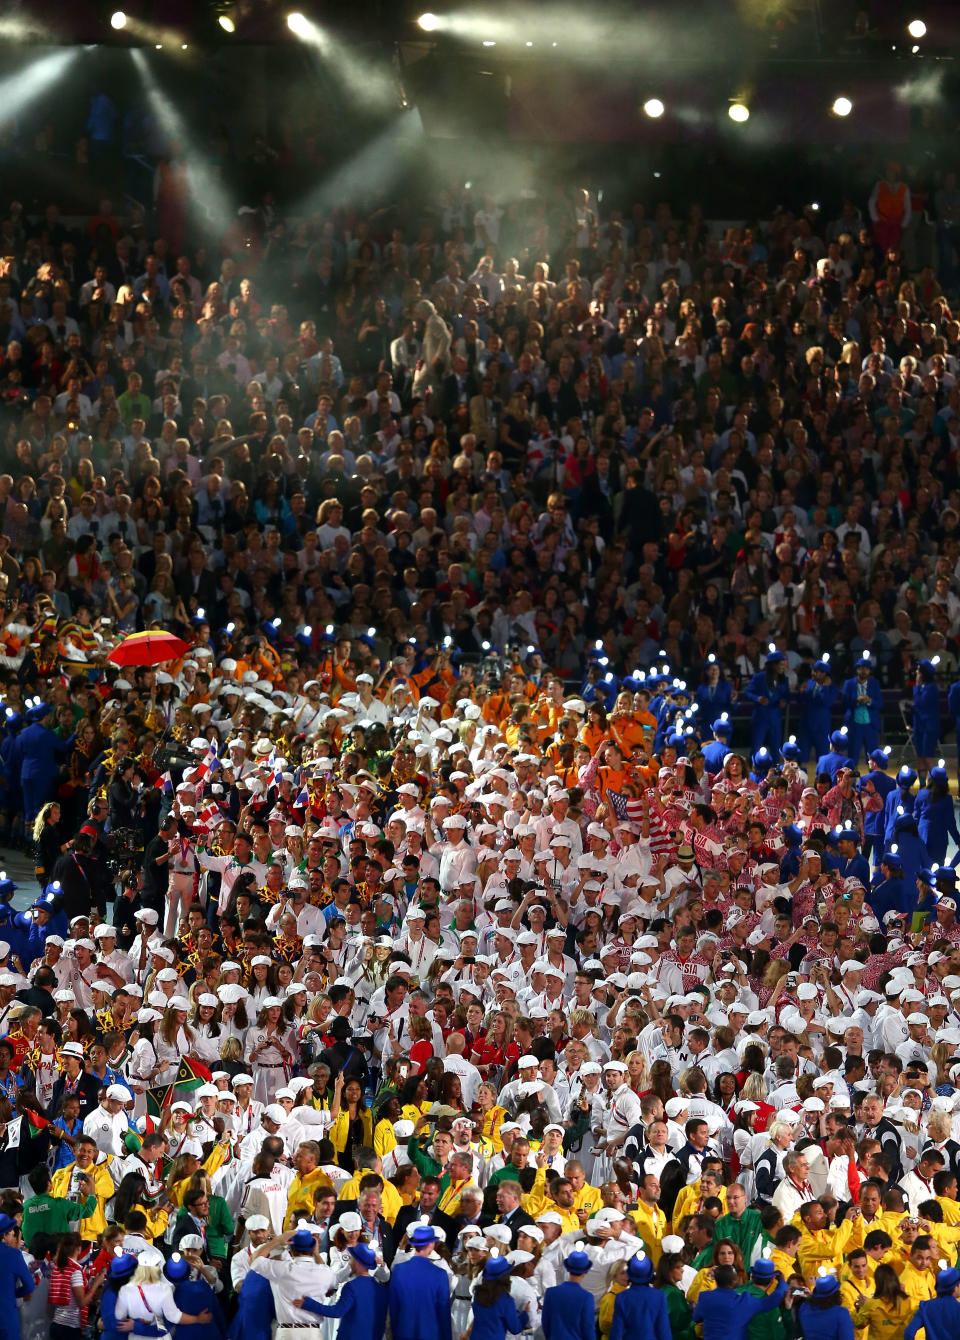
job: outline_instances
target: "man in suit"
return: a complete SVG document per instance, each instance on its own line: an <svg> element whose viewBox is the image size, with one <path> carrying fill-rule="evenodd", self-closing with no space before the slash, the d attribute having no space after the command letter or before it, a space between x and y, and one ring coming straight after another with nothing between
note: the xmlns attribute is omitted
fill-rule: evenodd
<svg viewBox="0 0 960 1340"><path fill-rule="evenodd" d="M497 445L502 409L502 403L495 397L493 379L485 376L481 382L480 393L469 399L469 429L476 437L478 445L486 452L493 449Z"/></svg>
<svg viewBox="0 0 960 1340"><path fill-rule="evenodd" d="M454 1233L457 1238L464 1228L471 1227L482 1233L483 1229L491 1225L494 1221L492 1216L483 1212L483 1193L479 1187L469 1186L462 1191L460 1197L460 1212L453 1218Z"/></svg>
<svg viewBox="0 0 960 1340"><path fill-rule="evenodd" d="M455 1221L436 1208L440 1193L440 1179L435 1176L425 1176L420 1183L420 1198L419 1205L404 1206L398 1214L394 1223L394 1236L398 1245L406 1233L425 1216L436 1230L438 1235L444 1237L451 1248L455 1245L456 1239Z"/></svg>
<svg viewBox="0 0 960 1340"><path fill-rule="evenodd" d="M185 1212L177 1217L173 1238L173 1250L179 1250L183 1239L194 1234L201 1239L202 1245L201 1255L204 1262L209 1262L210 1258L207 1243L207 1222L209 1214L209 1199L206 1191L199 1188L187 1191L184 1197L183 1208Z"/></svg>
<svg viewBox="0 0 960 1340"><path fill-rule="evenodd" d="M330 1223L330 1230L347 1215L353 1214L357 1215L372 1246L380 1251L388 1266L396 1253L399 1236L383 1214L383 1204L380 1192L372 1188L361 1190L357 1201L342 1200L338 1202ZM348 1220L356 1228L356 1220Z"/></svg>
<svg viewBox="0 0 960 1340"><path fill-rule="evenodd" d="M453 369L441 382L441 403L443 407L443 415L446 419L452 416L459 405L469 406L471 399L478 394L479 388L475 375L468 367L467 359L462 355L457 355L453 361Z"/></svg>
<svg viewBox="0 0 960 1340"><path fill-rule="evenodd" d="M517 1247L517 1236L522 1227L534 1224L535 1220L521 1208L522 1189L519 1182L507 1180L499 1183L496 1190L496 1199L498 1211L497 1222L509 1226L511 1233L511 1250Z"/></svg>
<svg viewBox="0 0 960 1340"><path fill-rule="evenodd" d="M82 1121L98 1106L101 1086L99 1080L84 1070L84 1051L79 1043L69 1042L62 1046L60 1053L63 1072L53 1085L51 1101L47 1109L48 1118L53 1119L58 1115L61 1101L65 1094L73 1094L79 1098L80 1106L79 1115Z"/></svg>

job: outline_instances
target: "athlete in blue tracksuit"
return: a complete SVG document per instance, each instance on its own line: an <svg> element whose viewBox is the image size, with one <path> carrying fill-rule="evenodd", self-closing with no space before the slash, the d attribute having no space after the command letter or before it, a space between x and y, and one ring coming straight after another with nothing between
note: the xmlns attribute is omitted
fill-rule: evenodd
<svg viewBox="0 0 960 1340"><path fill-rule="evenodd" d="M919 836L925 845L934 864L943 865L946 861L948 839L952 837L958 849L950 865L956 866L960 858L960 834L956 821L953 797L949 793L949 779L945 768L935 766L930 769L926 786L918 793L914 808L914 815Z"/></svg>
<svg viewBox="0 0 960 1340"><path fill-rule="evenodd" d="M651 1261L643 1253L639 1253L628 1262L627 1270L630 1283L628 1288L616 1296L609 1340L630 1340L634 1337L642 1336L654 1340L672 1340L665 1295L651 1287L654 1271Z"/></svg>
<svg viewBox="0 0 960 1340"><path fill-rule="evenodd" d="M855 766L854 761L847 753L849 742L849 727L843 726L829 736L829 750L816 759L816 774L827 773L830 777L835 784L838 771L842 768L851 768Z"/></svg>
<svg viewBox="0 0 960 1340"><path fill-rule="evenodd" d="M960 1271L955 1266L939 1271L936 1280L936 1297L920 1303L914 1316L905 1329L903 1340L913 1340L920 1329L925 1329L926 1340L956 1340L960 1333L960 1301L956 1295L960 1285Z"/></svg>
<svg viewBox="0 0 960 1340"><path fill-rule="evenodd" d="M851 753L854 765L859 763L861 751L867 756L878 747L882 718L883 699L880 683L871 675L872 661L866 649L856 664L856 674L844 682L842 694L845 721L850 731Z"/></svg>
<svg viewBox="0 0 960 1340"><path fill-rule="evenodd" d="M913 692L913 739L921 785L939 752L940 720L939 688L936 682L936 669L940 657L920 660L917 666L917 677Z"/></svg>
<svg viewBox="0 0 960 1340"><path fill-rule="evenodd" d="M754 755L765 746L773 755L777 755L783 740L782 709L789 699L790 691L786 675L786 659L784 653L773 649L766 658L763 669L752 676L742 694L743 698L754 705L751 720L751 751Z"/></svg>
<svg viewBox="0 0 960 1340"><path fill-rule="evenodd" d="M58 757L69 753L73 746L75 735L64 741L41 722L50 709L47 704L39 704L28 711L27 715L29 724L17 735L9 766L19 772L23 796L24 822L27 828L31 827L40 809L52 797L58 773Z"/></svg>
<svg viewBox="0 0 960 1340"><path fill-rule="evenodd" d="M826 752L830 731L831 713L840 697L840 689L833 683L828 653L813 664L811 675L799 688L799 723L797 733L797 743L799 747L799 760L805 768L812 750L815 758Z"/></svg>
<svg viewBox="0 0 960 1340"><path fill-rule="evenodd" d="M917 773L911 768L903 765L897 774L895 787L889 791L885 801L884 810L884 845L888 846L893 839L895 821L901 811L907 814L913 814L916 798L912 792L912 788L917 779Z"/></svg>
<svg viewBox="0 0 960 1340"><path fill-rule="evenodd" d="M713 775L721 772L726 755L731 752L730 741L732 730L731 722L723 714L711 723L711 729L714 738L703 747L702 752L704 758L706 771Z"/></svg>

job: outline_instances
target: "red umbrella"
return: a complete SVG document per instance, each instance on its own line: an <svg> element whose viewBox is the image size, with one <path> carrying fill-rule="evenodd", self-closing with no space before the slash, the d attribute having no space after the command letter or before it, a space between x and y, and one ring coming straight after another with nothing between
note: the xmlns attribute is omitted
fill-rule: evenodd
<svg viewBox="0 0 960 1340"><path fill-rule="evenodd" d="M108 655L108 659L118 665L155 665L178 659L190 650L189 644L169 632L162 630L149 630L127 635Z"/></svg>

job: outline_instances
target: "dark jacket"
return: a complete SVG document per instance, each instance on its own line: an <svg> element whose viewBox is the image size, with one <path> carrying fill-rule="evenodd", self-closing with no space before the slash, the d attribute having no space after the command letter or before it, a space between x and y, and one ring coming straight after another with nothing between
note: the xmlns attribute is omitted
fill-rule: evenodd
<svg viewBox="0 0 960 1340"><path fill-rule="evenodd" d="M412 1205L403 1207L398 1213L393 1228L395 1239L398 1245L407 1231L419 1222L423 1214L419 1206ZM430 1221L438 1233L443 1233L448 1245L452 1248L455 1244L456 1239L454 1221L451 1217L435 1209L430 1215Z"/></svg>
<svg viewBox="0 0 960 1340"><path fill-rule="evenodd" d="M396 1251L399 1238L394 1227L383 1216L378 1215L377 1225L380 1241L380 1249L387 1264L391 1263ZM348 1212L359 1213L357 1199L347 1198L338 1201L331 1217L328 1232L332 1240L336 1225L342 1215Z"/></svg>

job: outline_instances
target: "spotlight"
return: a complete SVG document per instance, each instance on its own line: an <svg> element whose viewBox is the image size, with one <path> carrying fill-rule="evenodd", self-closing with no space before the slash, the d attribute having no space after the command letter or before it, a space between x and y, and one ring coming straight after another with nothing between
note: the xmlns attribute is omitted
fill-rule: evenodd
<svg viewBox="0 0 960 1340"><path fill-rule="evenodd" d="M927 31L925 22L920 19L915 19L908 24L907 29L909 36L915 39L920 39L924 37Z"/></svg>
<svg viewBox="0 0 960 1340"><path fill-rule="evenodd" d="M437 15L431 12L425 12L419 16L417 23L422 30L429 32L435 31L439 25L439 20Z"/></svg>
<svg viewBox="0 0 960 1340"><path fill-rule="evenodd" d="M309 30L309 24L304 14L298 11L294 11L287 15L287 26L293 33L299 37L305 37Z"/></svg>
<svg viewBox="0 0 960 1340"><path fill-rule="evenodd" d="M226 14L221 14L218 18L218 24L225 33L232 34L235 32L235 23L232 17Z"/></svg>
<svg viewBox="0 0 960 1340"><path fill-rule="evenodd" d="M745 104L738 102L733 102L728 109L728 114L731 120L738 123L744 123L749 119L750 115L749 109Z"/></svg>
<svg viewBox="0 0 960 1340"><path fill-rule="evenodd" d="M643 110L646 116L655 119L659 118L664 114L665 108L664 103L659 98L653 97L644 102L643 106Z"/></svg>
<svg viewBox="0 0 960 1340"><path fill-rule="evenodd" d="M852 102L848 97L840 95L836 98L832 105L833 114L839 117L846 117L851 113L853 106Z"/></svg>
<svg viewBox="0 0 960 1340"><path fill-rule="evenodd" d="M496 46L496 41L488 39L482 41L482 46L486 48L491 48Z"/></svg>
<svg viewBox="0 0 960 1340"><path fill-rule="evenodd" d="M528 48L532 48L534 44L533 41L529 40L525 42L525 46Z"/></svg>
<svg viewBox="0 0 960 1340"><path fill-rule="evenodd" d="M115 11L111 16L110 22L113 29L118 30L123 29L127 23L127 15L122 11Z"/></svg>

